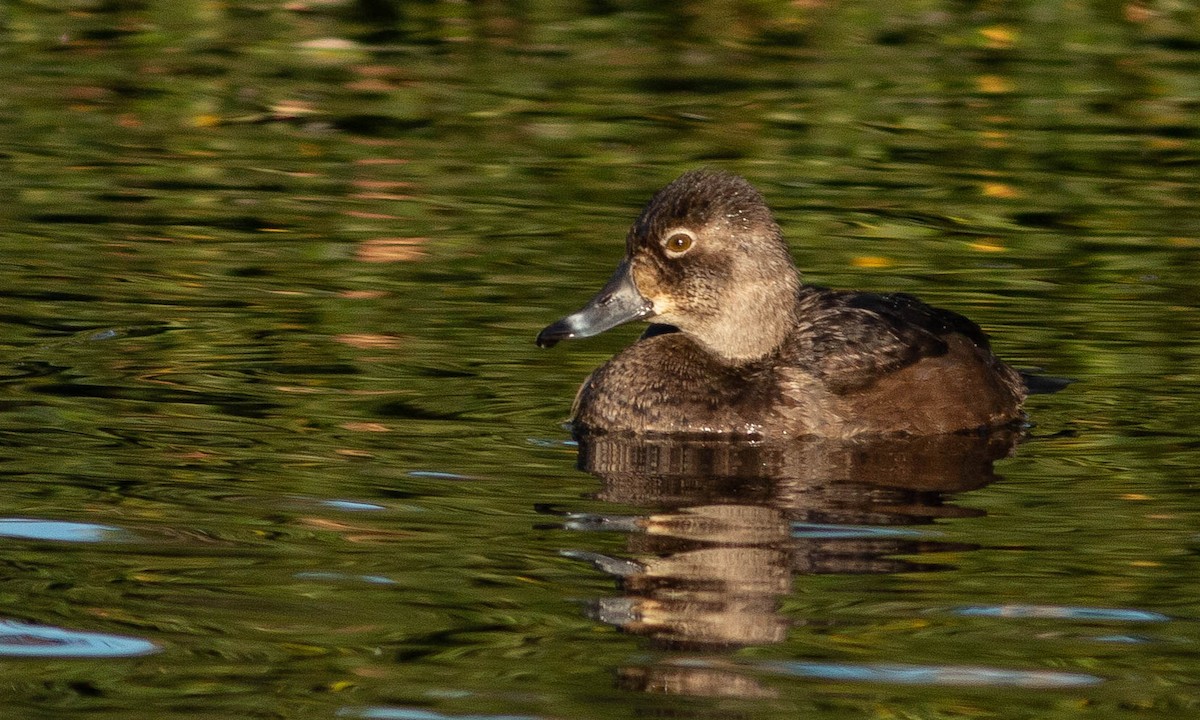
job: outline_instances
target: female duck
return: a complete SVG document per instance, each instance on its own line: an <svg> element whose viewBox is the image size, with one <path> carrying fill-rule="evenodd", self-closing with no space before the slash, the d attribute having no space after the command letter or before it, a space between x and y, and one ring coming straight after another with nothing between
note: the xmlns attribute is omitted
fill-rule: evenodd
<svg viewBox="0 0 1200 720"><path fill-rule="evenodd" d="M583 309L548 326L538 335L538 346L548 347L563 339L587 337L632 320L654 320L642 338L594 371L581 386L573 409L573 429L579 435L602 432L716 434L779 438L794 436L845 437L876 434L928 435L1003 426L1019 421L1026 390L1019 374L991 353L986 335L971 321L951 311L931 307L910 295L831 290L803 285L778 226L760 194L744 178L704 170L685 173L654 196L628 232L626 256L606 286Z"/></svg>

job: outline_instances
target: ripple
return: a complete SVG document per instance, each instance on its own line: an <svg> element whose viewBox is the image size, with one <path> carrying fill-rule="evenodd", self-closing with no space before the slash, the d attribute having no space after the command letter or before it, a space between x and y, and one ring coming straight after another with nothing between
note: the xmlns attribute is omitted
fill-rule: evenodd
<svg viewBox="0 0 1200 720"><path fill-rule="evenodd" d="M597 532L609 532L613 531L630 532L637 532L641 530L641 518L634 516L612 515L585 513L568 513L562 527L567 530Z"/></svg>
<svg viewBox="0 0 1200 720"><path fill-rule="evenodd" d="M1171 620L1169 616L1155 612L1132 609L1108 608L1096 608L1077 606L1029 605L1015 604L1013 605L987 605L959 607L952 610L955 614L967 616L1016 618L1085 620L1123 621L1128 622L1163 622Z"/></svg>
<svg viewBox="0 0 1200 720"><path fill-rule="evenodd" d="M318 503L324 506L336 509L355 512L387 510L387 508L381 505L359 501L343 500L323 500Z"/></svg>
<svg viewBox="0 0 1200 720"><path fill-rule="evenodd" d="M131 538L127 531L114 527L89 523L20 518L0 518L0 537L69 542L105 542L126 541Z"/></svg>
<svg viewBox="0 0 1200 720"><path fill-rule="evenodd" d="M1088 686L1104 682L1101 678L1089 674L1030 670L1008 670L982 667L960 666L930 666L895 664L854 664L811 662L770 662L757 666L770 671L800 677L839 681L888 683L910 685L1013 687L1054 689Z"/></svg>
<svg viewBox="0 0 1200 720"><path fill-rule="evenodd" d="M434 471L416 470L406 473L411 477L430 479L453 480L474 480L478 478L450 472Z"/></svg>
<svg viewBox="0 0 1200 720"><path fill-rule="evenodd" d="M342 581L363 582L371 584L384 585L394 585L398 582L384 576L368 575L356 575L324 571L306 571L293 574L293 578L304 580L337 581Z"/></svg>
<svg viewBox="0 0 1200 720"><path fill-rule="evenodd" d="M620 577L626 577L644 572L646 568L641 564L633 561L616 558L591 551L568 549L559 551L561 556L576 560L586 562L606 573Z"/></svg>
<svg viewBox="0 0 1200 720"><path fill-rule="evenodd" d="M941 534L907 528L884 526L869 526L807 523L792 523L791 537L798 538L833 539L850 538L882 538L909 537L925 537Z"/></svg>
<svg viewBox="0 0 1200 720"><path fill-rule="evenodd" d="M50 626L34 625L12 620L0 620L0 656L17 657L86 658L119 657L134 657L158 652L161 648L151 642L137 638L98 633L68 630Z"/></svg>
<svg viewBox="0 0 1200 720"><path fill-rule="evenodd" d="M578 442L574 440L551 439L541 438L527 438L527 442L532 445L537 447L548 448L578 447Z"/></svg>
<svg viewBox="0 0 1200 720"><path fill-rule="evenodd" d="M1110 635L1108 636L1101 636L1093 638L1094 641L1099 642L1127 644L1139 644L1153 642L1150 638L1142 637L1131 635Z"/></svg>
<svg viewBox="0 0 1200 720"><path fill-rule="evenodd" d="M542 720L536 716L498 715L448 715L426 710L411 708L396 708L377 707L357 709L342 709L338 714L343 717L349 717L366 718L374 720Z"/></svg>

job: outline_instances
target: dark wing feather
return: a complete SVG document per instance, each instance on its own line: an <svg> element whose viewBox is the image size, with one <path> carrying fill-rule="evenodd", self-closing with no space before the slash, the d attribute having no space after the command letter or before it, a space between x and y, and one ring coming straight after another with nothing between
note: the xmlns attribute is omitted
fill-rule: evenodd
<svg viewBox="0 0 1200 720"><path fill-rule="evenodd" d="M988 337L976 323L958 313L928 305L916 297L906 293L894 293L880 294L864 292L847 292L847 301L850 306L872 311L895 325L919 328L939 336L955 333L965 336L982 349L991 349Z"/></svg>
<svg viewBox="0 0 1200 720"><path fill-rule="evenodd" d="M802 291L799 309L804 331L797 335L801 345L796 348L800 361L837 393L847 392L870 385L880 377L927 357L936 357L947 352L946 336L953 334L961 334L983 349L988 349L988 338L975 323L957 313L929 306L912 295L901 293L881 294L807 287Z"/></svg>

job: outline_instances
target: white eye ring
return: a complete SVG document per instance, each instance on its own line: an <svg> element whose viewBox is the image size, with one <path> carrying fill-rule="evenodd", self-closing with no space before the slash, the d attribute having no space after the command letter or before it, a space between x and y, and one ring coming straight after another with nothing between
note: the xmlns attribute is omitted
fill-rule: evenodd
<svg viewBox="0 0 1200 720"><path fill-rule="evenodd" d="M691 230L684 228L672 228L663 234L664 238L662 242L664 248L669 257L677 257L681 256L687 252L695 245L697 238L696 234Z"/></svg>

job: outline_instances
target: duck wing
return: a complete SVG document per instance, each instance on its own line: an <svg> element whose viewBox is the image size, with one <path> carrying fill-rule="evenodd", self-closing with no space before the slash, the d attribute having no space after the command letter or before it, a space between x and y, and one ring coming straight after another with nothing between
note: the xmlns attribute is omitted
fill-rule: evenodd
<svg viewBox="0 0 1200 720"><path fill-rule="evenodd" d="M971 320L954 312L930 306L910 294L843 291L807 287L803 290L799 302L799 328L792 346L797 353L798 364L822 380L835 393L844 393L870 385L882 376L913 364L924 358L945 355L949 349L948 340L955 335L962 336L985 352L990 351L987 335Z"/></svg>

